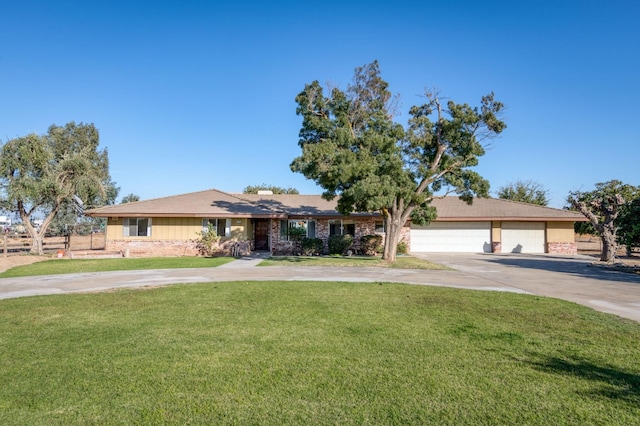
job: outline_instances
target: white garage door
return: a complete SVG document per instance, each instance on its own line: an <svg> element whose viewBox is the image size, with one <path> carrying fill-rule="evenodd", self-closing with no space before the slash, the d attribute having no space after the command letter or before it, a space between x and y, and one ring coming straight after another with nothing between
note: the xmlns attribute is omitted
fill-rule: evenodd
<svg viewBox="0 0 640 426"><path fill-rule="evenodd" d="M434 222L426 226L422 226L412 225L411 234L411 252L491 252L491 247L490 222Z"/></svg>
<svg viewBox="0 0 640 426"><path fill-rule="evenodd" d="M503 222L501 233L502 239L502 253L545 253L545 222Z"/></svg>

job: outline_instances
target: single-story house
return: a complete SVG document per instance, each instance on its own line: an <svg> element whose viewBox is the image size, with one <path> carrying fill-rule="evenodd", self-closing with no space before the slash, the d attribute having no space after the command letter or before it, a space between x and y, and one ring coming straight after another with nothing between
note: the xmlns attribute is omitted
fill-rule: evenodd
<svg viewBox="0 0 640 426"><path fill-rule="evenodd" d="M355 213L348 216L341 215L336 209L336 200L328 201L317 195L301 195L262 193L258 194L233 194L211 189L203 191L92 209L86 212L90 216L107 218L106 235L106 248L134 255L197 255L195 240L211 224L221 239L221 250L230 252L232 247L239 242L249 243L250 250L286 253L292 250L292 244L288 239L288 228L304 228L309 237L321 238L326 243L330 235L351 234L357 242L362 235L385 234L382 216L376 213ZM587 220L580 213L491 198L476 198L470 206L456 197L444 197L433 201L439 216L427 226L418 226L407 223L401 235L411 252L488 252L557 253L574 254L577 250L574 238L574 222Z"/></svg>

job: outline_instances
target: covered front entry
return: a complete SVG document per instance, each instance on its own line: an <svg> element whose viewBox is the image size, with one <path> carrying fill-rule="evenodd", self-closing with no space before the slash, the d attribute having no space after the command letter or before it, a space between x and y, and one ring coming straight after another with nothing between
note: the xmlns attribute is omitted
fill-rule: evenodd
<svg viewBox="0 0 640 426"><path fill-rule="evenodd" d="M411 252L491 252L491 222L433 222L426 226L411 225Z"/></svg>
<svg viewBox="0 0 640 426"><path fill-rule="evenodd" d="M269 239L270 219L256 219L253 224L254 226L254 249L258 251L266 251L270 250Z"/></svg>
<svg viewBox="0 0 640 426"><path fill-rule="evenodd" d="M502 253L545 253L545 222L502 222Z"/></svg>

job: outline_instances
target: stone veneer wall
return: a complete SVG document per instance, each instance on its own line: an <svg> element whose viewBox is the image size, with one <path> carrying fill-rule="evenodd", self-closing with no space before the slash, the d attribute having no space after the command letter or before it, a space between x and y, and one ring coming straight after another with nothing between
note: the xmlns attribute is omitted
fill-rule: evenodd
<svg viewBox="0 0 640 426"><path fill-rule="evenodd" d="M409 250L410 253L411 251L411 235L410 231L411 231L410 225L406 224L402 229L401 233L400 242L406 242L408 246Z"/></svg>
<svg viewBox="0 0 640 426"><path fill-rule="evenodd" d="M271 227L272 243L271 241L272 252L277 255L283 255L294 254L295 248L294 243L290 241L280 241L280 220L272 220ZM361 219L355 219L355 225L354 247L359 249L360 243L361 236L376 234L375 229L375 224L378 219L374 218L363 218ZM330 223L329 219L316 220L316 238L323 239L324 253L328 252L328 243L330 228ZM400 241L405 241L410 248L410 226L406 226L402 229Z"/></svg>
<svg viewBox="0 0 640 426"><path fill-rule="evenodd" d="M197 249L195 241L169 240L111 240L106 243L105 251L119 251L123 256L142 257L156 256L161 257L184 256L197 256L200 254ZM253 245L247 241L238 241L230 240L221 242L219 248L219 254L227 256L236 255L249 255Z"/></svg>
<svg viewBox="0 0 640 426"><path fill-rule="evenodd" d="M119 251L123 256L128 255L134 257L153 256L157 256L161 257L166 256L192 256L199 255L195 245L192 241L172 240L108 240L106 244L106 251Z"/></svg>
<svg viewBox="0 0 640 426"><path fill-rule="evenodd" d="M547 245L547 253L554 254L565 254L574 255L578 253L577 247L577 243L573 242L548 242Z"/></svg>

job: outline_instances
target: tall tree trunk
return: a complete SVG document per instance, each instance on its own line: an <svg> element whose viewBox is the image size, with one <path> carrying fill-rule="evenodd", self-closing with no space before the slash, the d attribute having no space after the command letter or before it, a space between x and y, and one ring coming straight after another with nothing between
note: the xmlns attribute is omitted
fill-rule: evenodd
<svg viewBox="0 0 640 426"><path fill-rule="evenodd" d="M384 245L383 260L384 260L390 263L395 262L397 255L397 246L402 234L403 223L400 219L401 214L396 209L392 209L385 221L386 227L385 243Z"/></svg>
<svg viewBox="0 0 640 426"><path fill-rule="evenodd" d="M30 254L37 255L44 255L43 246L43 238L44 234L37 231L31 222L30 216L22 207L19 213L23 225L26 229L32 239L32 245L30 250Z"/></svg>
<svg viewBox="0 0 640 426"><path fill-rule="evenodd" d="M39 232L35 228L30 222L29 220L25 221L23 219L23 224L29 233L32 239L32 245L30 250L30 254L37 255L44 255L43 246L43 241L44 233Z"/></svg>
<svg viewBox="0 0 640 426"><path fill-rule="evenodd" d="M602 249L601 254L600 261L608 263L612 263L615 261L615 257L617 249L617 244L616 240L615 235L610 232L604 227L604 232L601 233Z"/></svg>
<svg viewBox="0 0 640 426"><path fill-rule="evenodd" d="M35 237L32 234L32 246L30 252L30 254L37 255L42 255L44 254L43 245L43 238L37 232Z"/></svg>
<svg viewBox="0 0 640 426"><path fill-rule="evenodd" d="M400 232L398 232L397 227L391 226L387 231L385 237L385 243L383 255L382 259L390 263L394 262L396 260L397 252L397 244L400 236Z"/></svg>
<svg viewBox="0 0 640 426"><path fill-rule="evenodd" d="M602 220L592 212L585 202L579 201L574 199L569 201L586 217L587 217L600 237L602 242L602 247L600 261L610 263L614 262L617 249L616 233L617 229L615 222L619 212L619 207L624 201L621 196L616 195L613 202L605 203L600 200L597 202L591 202L591 206L599 211L603 218Z"/></svg>
<svg viewBox="0 0 640 426"><path fill-rule="evenodd" d="M19 213L23 224L31 236L32 238L32 245L30 253L36 255L44 255L43 242L46 231L51 222L56 215L60 207L61 201L57 200L56 206L45 218L39 230L34 227L31 222L31 215L25 210L23 205L19 205L20 211Z"/></svg>

